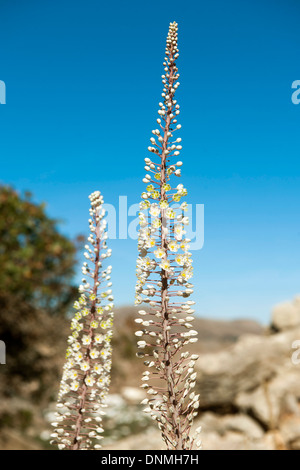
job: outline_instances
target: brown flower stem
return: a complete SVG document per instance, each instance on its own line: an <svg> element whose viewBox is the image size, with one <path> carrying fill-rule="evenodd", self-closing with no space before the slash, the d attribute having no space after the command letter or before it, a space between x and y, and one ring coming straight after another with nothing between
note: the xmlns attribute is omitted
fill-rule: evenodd
<svg viewBox="0 0 300 470"><path fill-rule="evenodd" d="M164 358L163 360L165 365L164 374L168 390L168 397L169 405L175 409L171 419L176 441L176 445L172 444L176 450L180 450L184 449L181 430L180 409L180 404L178 403L174 389L175 380L174 373L174 367L171 354L168 349L170 342L170 335L168 327L170 326L168 308L168 301L166 297L168 296L168 273L162 268L161 275L161 280L162 284L161 291L161 299L162 315L163 319L162 324L162 329L164 348ZM168 107L165 123L163 140L161 158L161 178L160 182L161 188L161 200L165 200L165 191L163 186L166 181L166 153L168 142L168 133L170 132L172 107ZM162 225L161 230L161 247L165 252L165 260L168 256L168 249L166 227L166 213L165 209L161 211L161 221ZM172 87L174 79L174 75L173 48L172 47L170 53L169 82ZM173 98L173 94L170 92L170 102Z"/></svg>

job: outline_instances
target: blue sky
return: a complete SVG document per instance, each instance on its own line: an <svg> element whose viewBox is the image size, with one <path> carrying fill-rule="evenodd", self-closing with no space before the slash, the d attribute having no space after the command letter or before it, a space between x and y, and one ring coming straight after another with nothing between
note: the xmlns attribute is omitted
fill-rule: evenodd
<svg viewBox="0 0 300 470"><path fill-rule="evenodd" d="M195 296L198 314L214 318L234 318L251 317L267 324L272 306L299 293L300 253L300 231L299 204L300 199L299 152L300 107L291 103L292 82L300 78L299 54L300 42L299 24L300 6L296 0L233 0L152 2L128 1L103 2L98 0L23 1L0 0L0 79L6 82L8 104L0 106L0 181L13 185L17 190L32 190L36 201L46 201L49 215L65 220L59 227L66 235L87 234L88 194L97 189L101 190L107 203L117 204L119 195L127 195L129 205L138 201L142 188L143 166L160 99L162 66L167 29L170 21L178 21L180 57L178 63L181 76L177 99L181 106L183 176L181 181L189 190L188 202L205 204L205 243L203 249L194 253L195 277ZM114 290L117 305L131 304L134 297L136 242L132 240L112 240L111 246L113 250Z"/></svg>

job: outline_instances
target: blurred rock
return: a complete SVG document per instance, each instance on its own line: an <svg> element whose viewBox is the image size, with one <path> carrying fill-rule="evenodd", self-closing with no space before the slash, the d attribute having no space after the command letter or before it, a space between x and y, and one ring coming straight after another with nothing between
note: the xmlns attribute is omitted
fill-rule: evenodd
<svg viewBox="0 0 300 470"><path fill-rule="evenodd" d="M277 331L282 331L288 329L293 328L300 325L300 297L296 297L293 302L284 302L279 304L274 307L272 311L271 322L271 326Z"/></svg>
<svg viewBox="0 0 300 470"><path fill-rule="evenodd" d="M228 432L230 431L244 434L247 438L255 440L263 438L264 432L260 425L254 420L248 416L242 413L230 415L220 416L211 412L207 412L202 415L200 420L201 422L203 432L203 436L205 436L207 432L217 432L220 436L224 436Z"/></svg>
<svg viewBox="0 0 300 470"><path fill-rule="evenodd" d="M0 446L1 450L42 450L43 446L26 438L22 436L19 432L9 428L5 428L1 433L0 440Z"/></svg>
<svg viewBox="0 0 300 470"><path fill-rule="evenodd" d="M197 387L201 394L201 400L200 405L202 409L212 408L229 408L235 405L237 395L243 392L251 392L261 385L272 380L276 376L290 372L288 379L289 386L295 390L300 371L291 361L292 344L295 339L300 338L300 326L296 329L274 335L264 336L245 335L234 345L221 352L206 354L202 354L196 364L198 375ZM277 392L281 397L284 392L279 392L279 388L286 391L285 378L277 378L275 383L278 390Z"/></svg>
<svg viewBox="0 0 300 470"><path fill-rule="evenodd" d="M277 424L280 413L280 406L278 402L273 395L270 395L266 385L265 387L261 387L252 392L248 393L243 392L238 395L235 402L241 411L245 413L250 413L263 425L267 428L274 428L275 422Z"/></svg>
<svg viewBox="0 0 300 470"><path fill-rule="evenodd" d="M134 435L112 442L102 448L105 450L164 450L165 448L164 444L162 440L161 435L158 429L154 428L149 428L140 434Z"/></svg>
<svg viewBox="0 0 300 470"><path fill-rule="evenodd" d="M242 416L235 417L233 416L228 417L228 423L212 413L205 413L194 423L192 434L197 426L201 423L203 426L202 436L203 446L203 450L271 450L275 449L274 438L273 434L269 433L264 434L257 424L249 418ZM111 444L103 449L120 450L156 450L165 449L158 428L148 429L145 433L135 436L131 436ZM243 432L247 430L246 434Z"/></svg>
<svg viewBox="0 0 300 470"><path fill-rule="evenodd" d="M147 396L144 390L141 389L136 387L123 387L121 390L121 395L125 400L126 401L131 404L140 404L143 399Z"/></svg>
<svg viewBox="0 0 300 470"><path fill-rule="evenodd" d="M256 417L256 419L268 428L274 428L278 426L280 418L284 413L294 412L299 413L297 404L300 397L299 383L300 379L300 370L291 364L287 364L285 368L278 370L278 374L273 380L264 383L259 387L253 391L248 393L240 393L237 397L235 403L243 412L250 413Z"/></svg>
<svg viewBox="0 0 300 470"><path fill-rule="evenodd" d="M283 420L280 427L281 434L286 446L293 450L300 450L300 416L288 415Z"/></svg>

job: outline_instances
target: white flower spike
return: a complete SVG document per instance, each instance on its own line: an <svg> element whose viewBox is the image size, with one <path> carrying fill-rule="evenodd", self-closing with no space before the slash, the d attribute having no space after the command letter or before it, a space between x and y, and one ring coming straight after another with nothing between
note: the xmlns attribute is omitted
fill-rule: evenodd
<svg viewBox="0 0 300 470"><path fill-rule="evenodd" d="M88 239L89 245L85 246L86 251L85 256L89 261L83 263L83 272L89 280L83 279L79 289L79 298L74 304L75 314L71 322L71 334L68 339L69 346L67 350L66 359L58 397L56 419L59 423L59 430L57 423L53 423L55 430L51 443L57 445L59 449L70 450L78 450L97 449L101 447L98 442L99 437L98 433L103 431L99 424L102 420L103 410L110 382L111 356L112 350L111 345L113 318L113 306L109 279L111 272L111 265L104 269L100 260L108 258L111 254L111 250L107 248L106 222L104 218L103 198L98 190L89 196L91 206L89 224L91 233Z"/></svg>
<svg viewBox="0 0 300 470"><path fill-rule="evenodd" d="M184 237L189 220L185 213L188 205L180 200L188 194L183 184L177 184L177 177L181 176L182 162L177 160L181 150L181 138L173 134L182 127L177 122L179 106L174 98L179 76L176 61L178 57L177 36L177 23L173 22L169 28L164 66L162 101L159 106L157 122L161 130L153 130L149 150L153 158L146 158L147 171L152 174L151 184L147 184L146 191L142 193L138 247L139 255L137 262L136 304L148 303L149 307L148 311L140 310L139 314L144 317L140 323L147 328L136 332L136 336L145 338L136 343L141 351L136 355L146 358L145 365L152 370L143 376L143 386L149 396L146 409L157 422L168 449L175 450L192 449L193 445L200 447L198 433L191 439L190 432L199 402L192 390L195 385L194 365L198 356L181 351L184 346L197 341L195 329L190 331L193 311L190 306L195 303L190 301L182 303L175 297L186 298L193 292L189 281L193 274L192 260L188 242Z"/></svg>

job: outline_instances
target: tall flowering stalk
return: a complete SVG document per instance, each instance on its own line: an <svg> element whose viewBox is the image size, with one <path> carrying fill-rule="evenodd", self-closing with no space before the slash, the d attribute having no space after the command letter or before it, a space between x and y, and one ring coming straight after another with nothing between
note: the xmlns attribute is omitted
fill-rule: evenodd
<svg viewBox="0 0 300 470"><path fill-rule="evenodd" d="M102 262L111 255L111 250L107 246L106 220L104 219L103 198L98 190L89 196L91 203L89 224L90 232L84 255L87 261L83 263L82 272L85 276L79 288L80 297L74 304L75 314L71 322L71 334L68 339L69 345L66 356L57 404L56 422L51 424L55 427L51 443L57 444L59 449L76 450L100 448L99 442L103 429L101 425L105 400L110 382L112 325L113 321L113 299L110 280L111 266L103 269Z"/></svg>
<svg viewBox="0 0 300 470"><path fill-rule="evenodd" d="M190 431L199 403L199 396L194 393L196 375L194 365L198 356L182 350L187 344L197 342L197 333L192 327L194 301L186 300L193 291L193 286L190 282L193 272L191 254L189 250L188 239L184 239L185 227L189 222L186 215L187 203L180 200L188 194L183 185L173 186L172 179L181 176L182 162L176 160L182 148L180 139L173 136L182 126L176 123L180 108L174 97L179 84L178 80L179 76L176 61L179 55L177 44L177 23L170 24L167 40L164 63L163 88L163 102L159 103L158 120L159 129L152 130L151 145L148 149L152 154L152 158L145 158L147 174L143 180L147 185L140 204L139 256L137 262L136 305L146 301L150 309L138 311L141 317L136 320L143 328L135 334L146 339L138 341L139 356L147 358L145 364L149 369L142 374L143 387L151 397L142 402L157 422L168 449L192 449L194 441L198 447L202 443L198 439L199 427L194 438L190 438Z"/></svg>

